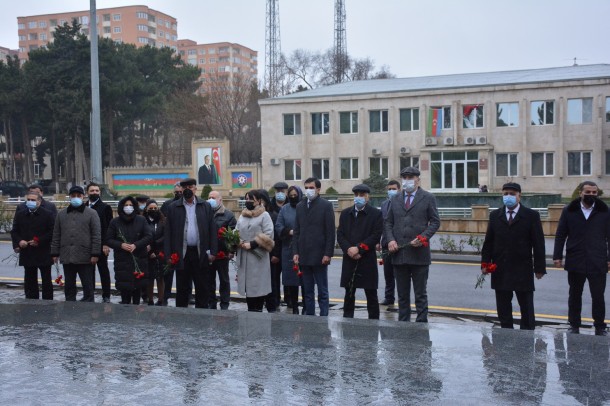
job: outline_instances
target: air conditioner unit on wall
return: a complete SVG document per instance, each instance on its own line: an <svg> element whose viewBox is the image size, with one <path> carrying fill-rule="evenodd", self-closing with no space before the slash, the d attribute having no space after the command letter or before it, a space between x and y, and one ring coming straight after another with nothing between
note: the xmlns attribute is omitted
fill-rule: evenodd
<svg viewBox="0 0 610 406"><path fill-rule="evenodd" d="M409 147L401 147L400 149L400 153L404 155L407 155L411 153L411 148Z"/></svg>
<svg viewBox="0 0 610 406"><path fill-rule="evenodd" d="M271 165L275 166L279 166L281 162L282 161L278 158L271 158L270 162L271 164Z"/></svg>
<svg viewBox="0 0 610 406"><path fill-rule="evenodd" d="M372 155L380 155L381 153L380 149L374 148L376 149L372 149Z"/></svg>
<svg viewBox="0 0 610 406"><path fill-rule="evenodd" d="M468 137L464 137L464 144L467 145L474 145L475 143L475 137L469 136Z"/></svg>
<svg viewBox="0 0 610 406"><path fill-rule="evenodd" d="M443 140L443 144L446 145L454 145L454 138L452 137L445 137Z"/></svg>
<svg viewBox="0 0 610 406"><path fill-rule="evenodd" d="M476 144L479 145L483 145L487 144L487 138L484 136L478 136L480 137L476 137Z"/></svg>
<svg viewBox="0 0 610 406"><path fill-rule="evenodd" d="M438 142L436 138L431 137L427 137L425 140L425 145L430 146L437 145Z"/></svg>

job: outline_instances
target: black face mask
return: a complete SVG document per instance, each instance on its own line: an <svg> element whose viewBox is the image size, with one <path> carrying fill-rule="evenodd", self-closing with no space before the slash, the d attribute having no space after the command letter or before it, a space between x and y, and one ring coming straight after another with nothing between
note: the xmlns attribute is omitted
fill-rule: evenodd
<svg viewBox="0 0 610 406"><path fill-rule="evenodd" d="M88 195L88 197L90 202L94 202L98 200L100 197L100 195L98 194L92 194Z"/></svg>
<svg viewBox="0 0 610 406"><path fill-rule="evenodd" d="M294 207L298 204L299 200L298 196L294 196L296 197L289 197L289 202L292 207Z"/></svg>
<svg viewBox="0 0 610 406"><path fill-rule="evenodd" d="M589 206L593 205L595 201L595 196L591 195L584 195L582 198L583 203Z"/></svg>
<svg viewBox="0 0 610 406"><path fill-rule="evenodd" d="M188 200L192 198L193 196L194 195L192 190L190 189L186 189L182 192L182 196L186 199Z"/></svg>
<svg viewBox="0 0 610 406"><path fill-rule="evenodd" d="M255 207L255 203L251 201L247 201L246 203L245 201L245 205L246 209L251 210L253 210Z"/></svg>
<svg viewBox="0 0 610 406"><path fill-rule="evenodd" d="M150 210L148 211L147 212L149 217L150 217L154 220L158 220L160 217L160 212L157 210Z"/></svg>
<svg viewBox="0 0 610 406"><path fill-rule="evenodd" d="M175 201L176 200L181 198L183 194L182 192L176 191L174 193L175 198L174 196Z"/></svg>

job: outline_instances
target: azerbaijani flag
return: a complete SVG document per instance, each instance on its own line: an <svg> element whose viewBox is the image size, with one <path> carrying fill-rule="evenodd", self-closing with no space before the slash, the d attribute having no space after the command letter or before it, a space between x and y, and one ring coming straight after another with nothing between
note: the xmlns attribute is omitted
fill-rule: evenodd
<svg viewBox="0 0 610 406"><path fill-rule="evenodd" d="M115 190L120 191L155 190L164 191L171 191L175 183L189 177L189 173L153 173L149 174L118 174L112 175L113 186Z"/></svg>
<svg viewBox="0 0 610 406"><path fill-rule="evenodd" d="M233 188L252 188L252 172L233 172L232 175L232 182Z"/></svg>
<svg viewBox="0 0 610 406"><path fill-rule="evenodd" d="M214 183L217 184L221 184L222 177L221 174L220 150L220 148L218 147L214 147L216 148L212 148L212 163L214 166L216 170L216 179L214 179Z"/></svg>
<svg viewBox="0 0 610 406"><path fill-rule="evenodd" d="M428 136L434 136L438 137L441 135L441 131L443 123L443 112L442 108L433 108L429 110L428 119Z"/></svg>

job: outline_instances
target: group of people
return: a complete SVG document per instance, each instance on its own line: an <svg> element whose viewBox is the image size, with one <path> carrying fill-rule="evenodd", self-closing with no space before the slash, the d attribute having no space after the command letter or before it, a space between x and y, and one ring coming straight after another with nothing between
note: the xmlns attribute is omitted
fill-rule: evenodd
<svg viewBox="0 0 610 406"><path fill-rule="evenodd" d="M206 201L197 197L197 180L188 178L175 185L174 197L160 206L152 199L127 196L119 201L116 218L109 206L101 200L99 186L90 182L86 192L79 185L70 188L70 206L58 212L52 203L44 200L40 189L35 185L28 191L25 202L17 208L12 229L13 249L20 254L19 264L25 267L25 298L39 298L37 271L42 275L42 299L53 299L51 266L59 261L64 265L66 300L76 300L76 275L84 288L82 301L94 301L95 266L99 269L103 302L110 302L110 277L107 258L110 249L114 250L115 287L121 292L121 303L139 304L141 296L153 305L154 282L157 281L157 305L166 305L176 274L176 307L188 307L194 286L194 307L228 309L230 300L229 262L234 259L239 294L245 295L249 311L276 311L280 304L282 284L285 301L295 314L299 313L299 286L302 293L302 314L315 315L317 298L320 317L329 313L328 269L337 242L343 253L341 285L345 290L343 317L354 317L355 289L364 289L369 319L379 319L378 282L378 256L382 257L386 296L381 304L390 305L398 298L399 321L411 321L411 283L413 288L417 322L428 322L427 282L431 261L430 240L441 226L435 196L420 187L420 170L409 166L400 172L401 182L390 180L387 185L387 198L378 209L369 204L371 189L364 183L353 187L354 203L341 212L337 228L332 204L320 196L321 182L315 178L305 180L304 189L281 182L274 184L275 196L271 198L266 190L253 189L245 194L245 207L238 218L226 208L218 191L212 191ZM540 279L546 274L544 233L539 213L522 205L520 184L509 182L502 186L502 207L491 212L482 249L482 274L491 273L491 286L495 291L498 317L502 328L513 328L512 297L516 295L521 311L521 329L534 329L534 278ZM553 255L554 265L568 270L570 332L578 334L581 323L582 295L585 281L589 282L592 299L595 334L606 335L604 291L609 266L610 216L607 205L597 197L599 187L588 180L579 186L579 197L564 208L557 229ZM239 232L240 242L231 247L221 230L234 229ZM216 275L219 281L219 297L216 296Z"/></svg>

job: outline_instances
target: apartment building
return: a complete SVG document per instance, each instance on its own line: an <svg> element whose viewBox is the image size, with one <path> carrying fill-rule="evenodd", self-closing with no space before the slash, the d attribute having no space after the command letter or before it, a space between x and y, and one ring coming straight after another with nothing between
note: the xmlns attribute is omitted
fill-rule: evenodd
<svg viewBox="0 0 610 406"><path fill-rule="evenodd" d="M200 89L203 93L207 87L217 80L231 80L237 75L253 80L257 78L257 52L240 44L225 42L202 44L198 44L194 41L187 39L180 39L178 42L178 51L184 61L199 68L201 72L199 81L203 84Z"/></svg>
<svg viewBox="0 0 610 406"><path fill-rule="evenodd" d="M601 64L541 69L348 82L260 101L261 110L263 185L266 189L279 180L297 184L311 175L321 179L325 188L331 186L342 193L349 193L354 185L376 172L387 178L398 178L401 167L416 166L420 168L422 187L435 192L477 192L477 185L487 185L490 191L499 191L503 182L512 181L520 183L525 191L561 193L567 197L582 180L594 180L605 190L610 190L610 65Z"/></svg>
<svg viewBox="0 0 610 406"><path fill-rule="evenodd" d="M111 39L116 42L131 43L139 47L149 45L156 47L170 47L177 51L177 19L162 12L140 5L130 6L101 9L97 9L97 26L98 36ZM71 22L75 19L81 24L81 32L88 36L90 31L90 14L89 10L22 17L18 17L19 53L19 59L23 62L27 60L29 51L43 47L53 41L53 33L56 27Z"/></svg>
<svg viewBox="0 0 610 406"><path fill-rule="evenodd" d="M17 55L17 51L16 50L12 50L8 48L0 46L0 61L5 62L6 62L6 58L9 56Z"/></svg>

